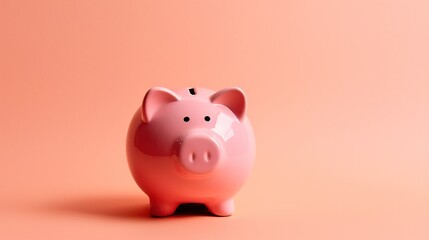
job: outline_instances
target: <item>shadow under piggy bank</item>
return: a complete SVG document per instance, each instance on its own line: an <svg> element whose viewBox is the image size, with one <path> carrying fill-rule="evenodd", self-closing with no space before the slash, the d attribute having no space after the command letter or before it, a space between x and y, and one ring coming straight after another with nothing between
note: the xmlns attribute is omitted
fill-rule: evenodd
<svg viewBox="0 0 429 240"><path fill-rule="evenodd" d="M51 203L45 208L51 213L58 214L83 215L95 217L134 220L153 220L167 218L172 218L196 216L215 216L207 209L205 205L192 203L180 205L173 215L165 217L150 217L150 207L148 199L144 197L130 196L105 196L103 197L99 196L97 197L91 197L76 199L63 199L53 203Z"/></svg>

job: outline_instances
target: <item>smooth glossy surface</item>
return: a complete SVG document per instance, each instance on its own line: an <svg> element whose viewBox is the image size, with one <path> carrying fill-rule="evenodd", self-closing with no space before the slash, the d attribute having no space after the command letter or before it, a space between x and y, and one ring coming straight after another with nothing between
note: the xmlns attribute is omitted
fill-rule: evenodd
<svg viewBox="0 0 429 240"><path fill-rule="evenodd" d="M129 128L127 140L127 153L129 166L134 178L143 191L149 196L151 207L150 211L153 216L166 216L172 214L179 205L185 203L204 203L213 214L221 216L230 216L234 210L234 203L232 198L244 183L251 171L255 155L255 143L253 131L248 119L245 115L246 101L243 91L238 88L227 88L217 92L202 88L188 88L174 91L164 88L151 88L145 96L142 105L137 111L132 120Z"/></svg>
<svg viewBox="0 0 429 240"><path fill-rule="evenodd" d="M0 2L0 77L1 141L0 162L0 238L6 240L32 239L55 240L95 239L110 240L182 239L187 240L266 240L385 240L428 240L429 206L429 66L429 1L295 0L290 1L266 0L173 1L169 0L116 1L108 0L39 1L5 0ZM153 86L166 86L172 89L188 86L202 86L217 90L230 85L244 87L248 105L246 111L255 132L257 146L256 159L250 178L235 196L236 212L228 218L175 215L160 219L149 218L149 199L137 186L129 173L124 145L128 126L146 91Z"/></svg>

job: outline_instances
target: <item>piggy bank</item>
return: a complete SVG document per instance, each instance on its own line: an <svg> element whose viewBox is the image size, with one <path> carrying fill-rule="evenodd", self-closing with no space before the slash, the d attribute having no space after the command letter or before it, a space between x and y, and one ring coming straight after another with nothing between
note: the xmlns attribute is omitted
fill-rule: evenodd
<svg viewBox="0 0 429 240"><path fill-rule="evenodd" d="M167 216L173 214L180 204L191 203L204 204L211 213L217 216L230 216L234 211L234 203L233 198L249 176L251 172L255 156L255 143L254 134L250 123L245 114L246 106L246 96L240 88L227 88L216 92L205 88L188 88L175 91L160 87L154 87L147 92L142 103L131 121L128 132L126 146L129 167L133 177L140 188L150 197L150 215L155 216Z"/></svg>

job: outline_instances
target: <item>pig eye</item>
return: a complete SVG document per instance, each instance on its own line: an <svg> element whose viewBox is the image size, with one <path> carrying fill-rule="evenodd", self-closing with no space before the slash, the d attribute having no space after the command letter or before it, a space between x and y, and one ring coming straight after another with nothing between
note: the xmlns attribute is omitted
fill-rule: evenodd
<svg viewBox="0 0 429 240"><path fill-rule="evenodd" d="M204 119L205 121L209 122L210 121L210 117L209 116L205 116Z"/></svg>
<svg viewBox="0 0 429 240"><path fill-rule="evenodd" d="M190 120L190 118L186 116L186 118L185 116L183 120L186 122L189 122Z"/></svg>

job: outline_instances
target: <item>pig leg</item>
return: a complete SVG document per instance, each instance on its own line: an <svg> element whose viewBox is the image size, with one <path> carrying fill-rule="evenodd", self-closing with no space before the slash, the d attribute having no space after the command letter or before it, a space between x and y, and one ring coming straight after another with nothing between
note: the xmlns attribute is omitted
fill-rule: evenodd
<svg viewBox="0 0 429 240"><path fill-rule="evenodd" d="M206 205L212 214L219 216L228 216L232 215L235 209L234 200L232 199L228 199L226 200L208 203Z"/></svg>
<svg viewBox="0 0 429 240"><path fill-rule="evenodd" d="M179 204L175 203L150 199L150 212L151 216L160 217L171 215L174 213L178 205Z"/></svg>

